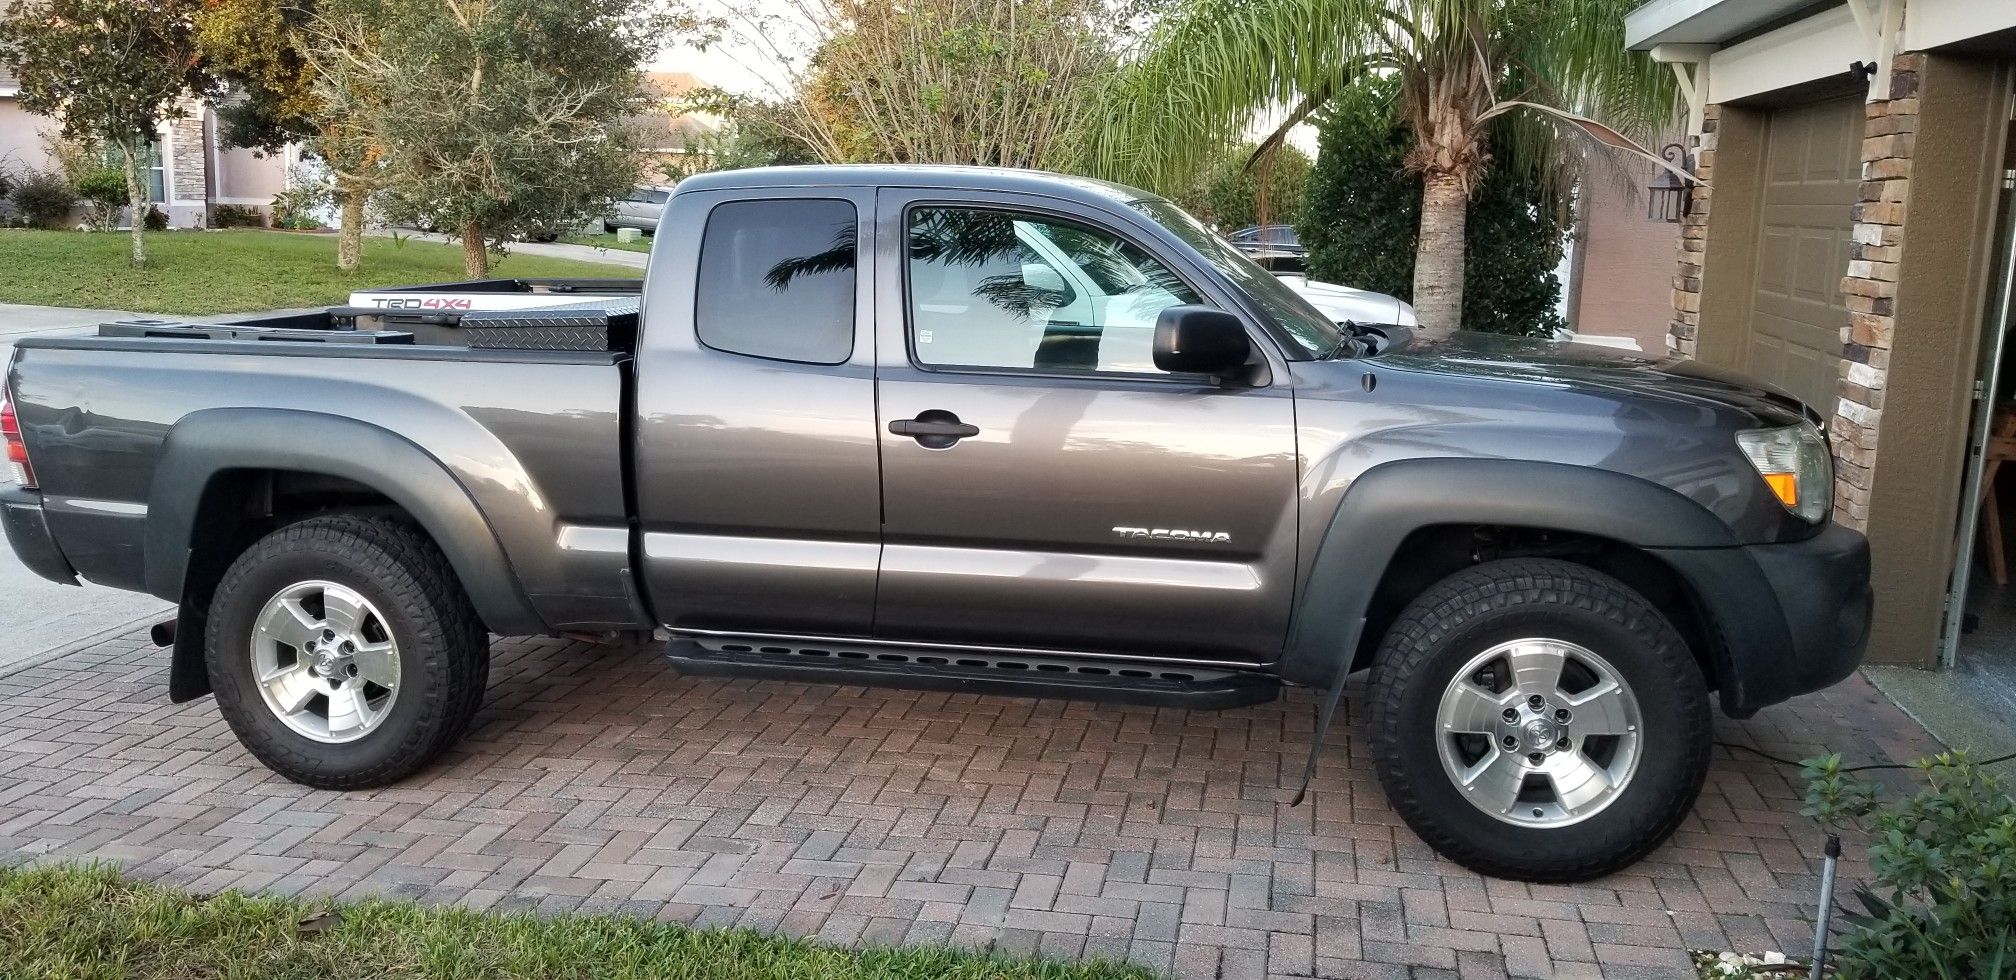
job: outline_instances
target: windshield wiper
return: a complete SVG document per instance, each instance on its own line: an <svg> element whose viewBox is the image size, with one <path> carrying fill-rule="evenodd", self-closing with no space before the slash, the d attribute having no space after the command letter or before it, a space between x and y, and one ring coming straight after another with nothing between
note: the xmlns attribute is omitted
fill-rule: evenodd
<svg viewBox="0 0 2016 980"><path fill-rule="evenodd" d="M1323 355L1321 360L1333 360L1350 348L1352 357L1364 356L1369 350L1368 345L1360 339L1360 334L1364 329L1352 320L1345 320L1337 323L1339 332L1336 340Z"/></svg>

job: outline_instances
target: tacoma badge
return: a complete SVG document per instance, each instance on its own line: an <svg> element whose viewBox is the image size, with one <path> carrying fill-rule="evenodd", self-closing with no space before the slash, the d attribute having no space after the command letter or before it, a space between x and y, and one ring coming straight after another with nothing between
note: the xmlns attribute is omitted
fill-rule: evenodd
<svg viewBox="0 0 2016 980"><path fill-rule="evenodd" d="M1160 541L1208 543L1212 544L1229 543L1231 538L1228 532L1179 529L1149 528L1122 526L1117 526L1112 529L1115 534L1127 539L1142 539Z"/></svg>

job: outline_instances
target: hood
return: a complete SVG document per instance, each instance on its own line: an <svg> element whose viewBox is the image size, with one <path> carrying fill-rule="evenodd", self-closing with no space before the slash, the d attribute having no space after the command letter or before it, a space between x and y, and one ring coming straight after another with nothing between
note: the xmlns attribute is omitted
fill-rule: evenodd
<svg viewBox="0 0 2016 980"><path fill-rule="evenodd" d="M1530 383L1583 391L1736 408L1770 424L1789 424L1799 417L1824 426L1824 417L1781 389L1737 373L1676 356L1655 358L1619 349L1558 341L1470 332L1459 332L1439 339L1413 333L1394 349L1377 355L1375 362L1385 367L1435 374Z"/></svg>
<svg viewBox="0 0 2016 980"><path fill-rule="evenodd" d="M1277 278L1334 322L1350 321L1367 324L1413 326L1416 322L1414 311L1410 305L1390 295L1331 283L1310 280L1303 274L1277 274Z"/></svg>

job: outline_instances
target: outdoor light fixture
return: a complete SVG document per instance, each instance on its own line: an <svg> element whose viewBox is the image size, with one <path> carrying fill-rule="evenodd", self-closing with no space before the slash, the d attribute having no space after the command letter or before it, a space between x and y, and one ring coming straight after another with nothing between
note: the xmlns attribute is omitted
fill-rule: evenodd
<svg viewBox="0 0 2016 980"><path fill-rule="evenodd" d="M1647 216L1649 220L1678 223L1689 210L1690 202L1689 188L1675 172L1660 168L1648 188ZM1685 149L1681 143L1669 143L1660 151L1663 159L1691 173L1691 166Z"/></svg>

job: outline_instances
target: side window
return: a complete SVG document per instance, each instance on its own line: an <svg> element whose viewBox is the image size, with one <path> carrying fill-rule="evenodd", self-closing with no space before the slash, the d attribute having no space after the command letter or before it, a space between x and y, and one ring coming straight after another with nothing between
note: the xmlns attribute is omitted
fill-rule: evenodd
<svg viewBox="0 0 2016 980"><path fill-rule="evenodd" d="M911 209L907 224L907 294L913 354L920 365L1062 372L1162 373L1152 365L1152 339L1157 316L1166 307L1199 302L1196 294L1169 269L1135 245L1106 232L1052 219L974 208L920 207Z"/></svg>
<svg viewBox="0 0 2016 980"><path fill-rule="evenodd" d="M838 364L848 360L853 347L857 212L850 202L825 198L730 202L712 209L702 238L696 298L696 333L701 343L716 350L771 359L824 364Z"/></svg>

